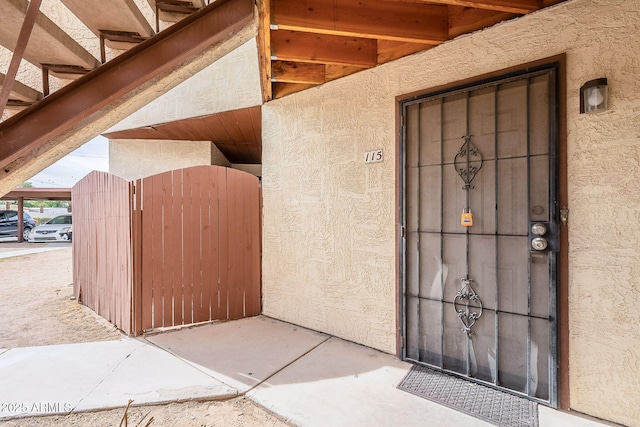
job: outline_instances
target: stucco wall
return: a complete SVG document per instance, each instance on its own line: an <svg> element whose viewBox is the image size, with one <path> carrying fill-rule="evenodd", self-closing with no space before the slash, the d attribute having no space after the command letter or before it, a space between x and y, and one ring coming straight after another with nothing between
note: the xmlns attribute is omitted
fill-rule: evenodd
<svg viewBox="0 0 640 427"><path fill-rule="evenodd" d="M244 44L172 89L164 93L155 100L108 130L109 132L168 122L185 118L194 117L259 105L262 103L257 49L255 37Z"/></svg>
<svg viewBox="0 0 640 427"><path fill-rule="evenodd" d="M388 352L395 352L396 327L395 226L396 151L395 97L560 54L567 53L567 107L570 228L570 360L571 406L575 410L628 425L640 426L640 292L640 257L636 247L640 237L640 130L640 59L637 47L640 43L640 2L636 0L575 0L453 41L440 47L266 104L263 108L263 162L264 230L263 276L264 314L343 337ZM610 110L596 115L579 115L579 87L588 80L607 76L610 88ZM384 163L364 165L365 150L384 149Z"/></svg>
<svg viewBox="0 0 640 427"><path fill-rule="evenodd" d="M200 165L211 165L230 166L229 162L213 143L209 141L189 141L112 139L109 142L109 168L110 172L127 180L134 180L170 170Z"/></svg>

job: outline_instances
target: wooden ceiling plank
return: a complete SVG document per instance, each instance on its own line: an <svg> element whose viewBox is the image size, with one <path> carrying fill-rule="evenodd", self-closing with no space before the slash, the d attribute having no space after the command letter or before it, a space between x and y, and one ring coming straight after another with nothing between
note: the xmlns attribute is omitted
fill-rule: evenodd
<svg viewBox="0 0 640 427"><path fill-rule="evenodd" d="M261 131L262 129L261 122L262 124L261 106L256 106L248 108L251 118L252 128L254 133L254 137L256 142L256 145L260 154L260 158L261 160L262 144L262 135Z"/></svg>
<svg viewBox="0 0 640 427"><path fill-rule="evenodd" d="M321 84L325 82L325 65L300 62L284 61L272 61L272 81L275 82L299 83L316 84Z"/></svg>
<svg viewBox="0 0 640 427"><path fill-rule="evenodd" d="M165 135L160 134L155 128L149 126L145 127L127 130L113 132L101 134L105 137L109 139L146 139L144 140L153 139L166 139Z"/></svg>
<svg viewBox="0 0 640 427"><path fill-rule="evenodd" d="M363 70L362 68L349 66L331 65L326 65L326 81L330 81L338 79Z"/></svg>
<svg viewBox="0 0 640 427"><path fill-rule="evenodd" d="M322 63L357 66L367 68L377 66L377 44L375 40L359 38L346 37L281 30L271 32L272 46L272 60L299 61L313 63Z"/></svg>
<svg viewBox="0 0 640 427"><path fill-rule="evenodd" d="M535 11L541 9L544 5L542 0L385 0L390 2L403 3L435 4L457 6L503 12L518 14L527 14Z"/></svg>
<svg viewBox="0 0 640 427"><path fill-rule="evenodd" d="M252 125L251 115L247 109L240 109L229 112L232 114L242 136L242 141L249 143L255 143L255 133L253 132Z"/></svg>
<svg viewBox="0 0 640 427"><path fill-rule="evenodd" d="M174 125L177 131L178 131L184 136L182 139L194 141L198 141L207 140L207 138L202 138L195 130L194 121L196 120L192 119L187 119L185 120L181 120L174 122Z"/></svg>
<svg viewBox="0 0 640 427"><path fill-rule="evenodd" d="M335 0L331 1L315 0L277 0L272 3L271 22L279 29L355 37L392 40L422 43L439 44L448 39L448 13L447 6L400 2L388 2L377 0Z"/></svg>
<svg viewBox="0 0 640 427"><path fill-rule="evenodd" d="M385 40L378 40L378 64L383 64L417 52L430 49L436 46L432 45L402 42Z"/></svg>
<svg viewBox="0 0 640 427"><path fill-rule="evenodd" d="M450 33L452 37L456 37L465 34L480 30L487 27L492 26L500 22L517 17L518 15L512 13L498 12L489 10L477 9L473 9L462 7L452 6L450 9Z"/></svg>
<svg viewBox="0 0 640 427"><path fill-rule="evenodd" d="M274 99L277 99L293 93L299 92L317 86L311 84L289 83L281 83L277 82L273 84L273 93Z"/></svg>
<svg viewBox="0 0 640 427"><path fill-rule="evenodd" d="M180 129L172 123L166 123L159 125L153 126L159 133L167 137L163 139L174 140L181 140L185 139L181 129Z"/></svg>
<svg viewBox="0 0 640 427"><path fill-rule="evenodd" d="M211 140L215 143L230 141L231 137L226 130L220 120L219 115L221 114L214 114L214 115L203 117L203 121L209 129L211 136Z"/></svg>
<svg viewBox="0 0 640 427"><path fill-rule="evenodd" d="M198 136L198 140L202 140L211 141L213 140L213 136L203 117L197 117L192 119L191 120L191 126L193 133Z"/></svg>
<svg viewBox="0 0 640 427"><path fill-rule="evenodd" d="M233 112L225 112L217 115L218 118L223 128L229 136L228 140L236 142L243 140L242 132L236 120L235 116Z"/></svg>

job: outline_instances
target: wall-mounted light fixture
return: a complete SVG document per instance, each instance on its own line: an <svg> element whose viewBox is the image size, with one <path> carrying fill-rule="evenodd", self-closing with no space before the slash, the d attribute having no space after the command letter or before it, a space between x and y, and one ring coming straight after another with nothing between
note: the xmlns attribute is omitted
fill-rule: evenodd
<svg viewBox="0 0 640 427"><path fill-rule="evenodd" d="M608 93L607 78L599 78L586 82L580 89L580 113L589 113L602 111L608 109Z"/></svg>

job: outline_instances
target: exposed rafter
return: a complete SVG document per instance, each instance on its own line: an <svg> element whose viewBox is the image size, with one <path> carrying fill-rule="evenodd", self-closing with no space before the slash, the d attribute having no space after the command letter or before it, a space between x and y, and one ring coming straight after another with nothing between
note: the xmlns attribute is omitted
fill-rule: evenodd
<svg viewBox="0 0 640 427"><path fill-rule="evenodd" d="M357 2L350 0L335 0L330 2L319 0L274 0L272 4L272 23L279 29L343 36L433 44L438 44L448 39L448 30L447 21L448 11L446 6L372 0L361 0Z"/></svg>
<svg viewBox="0 0 640 427"><path fill-rule="evenodd" d="M321 84L326 82L326 64L316 64L300 62L282 61L274 61L272 64L272 81L275 82L298 83L309 84Z"/></svg>
<svg viewBox="0 0 640 427"><path fill-rule="evenodd" d="M526 14L537 10L543 7L543 4L541 0L386 0L392 2L434 4L459 6L477 9L481 9L518 14Z"/></svg>
<svg viewBox="0 0 640 427"><path fill-rule="evenodd" d="M300 61L305 62L357 66L365 68L372 67L377 64L377 44L375 40L361 38L345 37L323 34L300 33L293 31L279 30L271 32L272 60Z"/></svg>
<svg viewBox="0 0 640 427"><path fill-rule="evenodd" d="M433 48L446 41L540 9L564 0L264 0L259 2L261 17L260 43L262 66L263 97L265 101L307 89L314 86L421 51Z"/></svg>

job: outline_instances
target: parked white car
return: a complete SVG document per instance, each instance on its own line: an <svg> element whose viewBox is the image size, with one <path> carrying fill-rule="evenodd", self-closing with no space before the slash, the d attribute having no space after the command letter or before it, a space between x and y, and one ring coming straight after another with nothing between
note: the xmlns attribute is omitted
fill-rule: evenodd
<svg viewBox="0 0 640 427"><path fill-rule="evenodd" d="M29 235L29 242L67 241L71 240L70 234L72 225L72 214L66 214L64 215L60 215L55 217L43 224L34 228Z"/></svg>

